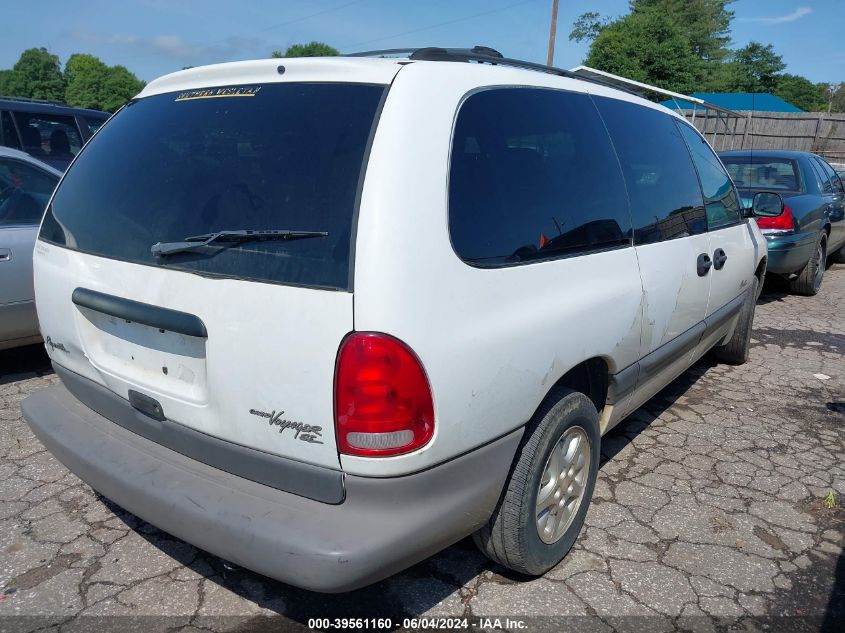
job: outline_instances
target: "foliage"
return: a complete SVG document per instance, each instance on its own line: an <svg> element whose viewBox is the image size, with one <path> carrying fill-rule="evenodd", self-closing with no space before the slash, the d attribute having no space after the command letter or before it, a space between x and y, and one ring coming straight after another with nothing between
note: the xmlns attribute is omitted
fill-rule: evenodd
<svg viewBox="0 0 845 633"><path fill-rule="evenodd" d="M751 42L744 47L735 51L731 58L732 63L736 65L738 73L734 75L735 90L747 92L773 92L777 86L779 74L786 66L781 56L775 53L772 44L764 45L758 42Z"/></svg>
<svg viewBox="0 0 845 633"><path fill-rule="evenodd" d="M598 12L590 11L582 14L574 21L572 30L569 35L569 40L580 42L585 40L592 41L596 39L603 29L610 23L610 19L602 16Z"/></svg>
<svg viewBox="0 0 845 633"><path fill-rule="evenodd" d="M671 17L682 32L688 39L691 47L696 56L703 60L721 60L728 56L727 46L730 42L730 23L734 14L726 8L734 0L630 0L630 8L632 13L654 10Z"/></svg>
<svg viewBox="0 0 845 633"><path fill-rule="evenodd" d="M13 70L8 69L4 70L0 70L0 95L9 96L18 94L19 75Z"/></svg>
<svg viewBox="0 0 845 633"><path fill-rule="evenodd" d="M701 74L701 66L686 37L670 17L658 10L641 10L614 21L601 29L592 44L585 63L590 66L639 81L651 83L670 90L687 93L695 90Z"/></svg>
<svg viewBox="0 0 845 633"><path fill-rule="evenodd" d="M287 48L283 55L278 49L272 52L271 57L276 58L303 57L312 57L335 56L340 54L338 50L322 42L313 41L306 44L295 44Z"/></svg>
<svg viewBox="0 0 845 633"><path fill-rule="evenodd" d="M68 60L65 67L65 76L67 83L66 100L68 104L80 107L109 111L114 111L139 92L145 85L123 66L109 67L96 57L88 54L73 54Z"/></svg>
<svg viewBox="0 0 845 633"><path fill-rule="evenodd" d="M68 60L63 73L59 58L42 47L25 50L12 69L0 70L0 95L62 101L74 106L110 111L114 111L143 88L144 83L122 66L109 67L96 57L88 54L72 54Z"/></svg>
<svg viewBox="0 0 845 633"><path fill-rule="evenodd" d="M570 40L591 42L585 65L678 92L770 92L807 111L826 110L829 100L832 111L845 111L845 88L832 96L827 93L827 84L816 85L804 77L782 72L787 67L772 45L753 41L735 50L728 49L733 12L727 8L734 0L629 0L630 11L627 15L611 20L594 11L581 14L573 24Z"/></svg>
<svg viewBox="0 0 845 633"><path fill-rule="evenodd" d="M10 71L5 71L0 82L0 93L7 95L20 96L37 99L60 100L64 99L65 82L61 69L61 63L57 56L50 53L44 48L32 48L24 51L18 61Z"/></svg>
<svg viewBox="0 0 845 633"><path fill-rule="evenodd" d="M116 110L133 97L139 93L145 84L126 68L120 64L109 68L104 87L103 99L101 105L103 110L112 112Z"/></svg>
<svg viewBox="0 0 845 633"><path fill-rule="evenodd" d="M810 112L826 109L827 105L826 91L804 77L787 73L779 75L774 94L803 110Z"/></svg>

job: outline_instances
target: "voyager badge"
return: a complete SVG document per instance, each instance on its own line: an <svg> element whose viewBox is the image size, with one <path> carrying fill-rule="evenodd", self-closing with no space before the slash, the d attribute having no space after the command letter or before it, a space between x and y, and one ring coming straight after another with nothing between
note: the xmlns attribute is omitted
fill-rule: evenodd
<svg viewBox="0 0 845 633"><path fill-rule="evenodd" d="M270 413L250 408L249 413L258 417L266 418L271 427L275 426L279 426L279 433L283 433L287 429L291 429L294 433L293 438L309 443L323 444L321 439L322 435L322 427L307 424L282 418L284 411L272 411Z"/></svg>

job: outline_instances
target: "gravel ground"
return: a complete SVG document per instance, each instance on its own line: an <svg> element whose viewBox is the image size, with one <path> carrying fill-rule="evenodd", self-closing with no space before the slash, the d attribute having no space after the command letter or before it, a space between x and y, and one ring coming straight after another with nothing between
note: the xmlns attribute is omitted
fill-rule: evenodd
<svg viewBox="0 0 845 633"><path fill-rule="evenodd" d="M388 617L396 628L406 618L424 616L467 616L470 629L493 628L606 631L734 630L845 631L845 265L831 267L819 297L791 297L769 283L758 305L750 363L740 368L700 361L603 440L603 462L587 524L570 556L544 577L527 581L489 562L466 540L396 576L362 591L331 597L294 589L237 567L157 530L95 493L57 462L37 441L21 418L19 400L56 381L40 346L0 354L0 631L306 630L310 618Z"/></svg>

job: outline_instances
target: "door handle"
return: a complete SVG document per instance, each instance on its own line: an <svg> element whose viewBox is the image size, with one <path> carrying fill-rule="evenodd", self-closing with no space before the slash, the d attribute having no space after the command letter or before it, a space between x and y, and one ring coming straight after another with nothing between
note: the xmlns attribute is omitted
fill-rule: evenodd
<svg viewBox="0 0 845 633"><path fill-rule="evenodd" d="M706 275L709 271L712 265L712 261L710 257L707 253L703 253L698 256L697 261L697 270L698 276L702 277Z"/></svg>
<svg viewBox="0 0 845 633"><path fill-rule="evenodd" d="M724 250L719 248L714 252L713 261L713 265L716 270L721 270L723 267L727 259L727 256Z"/></svg>
<svg viewBox="0 0 845 633"><path fill-rule="evenodd" d="M0 262L10 261L11 257L11 253L10 249L2 248L0 248Z"/></svg>

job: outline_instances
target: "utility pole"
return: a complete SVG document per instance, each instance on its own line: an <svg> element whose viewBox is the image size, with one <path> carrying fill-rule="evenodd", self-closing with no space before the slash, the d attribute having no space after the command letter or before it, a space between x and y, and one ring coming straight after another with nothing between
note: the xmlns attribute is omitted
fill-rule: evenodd
<svg viewBox="0 0 845 633"><path fill-rule="evenodd" d="M556 30L556 26L558 10L558 0L553 0L553 2L549 41L547 63L549 66L553 65Z"/></svg>

